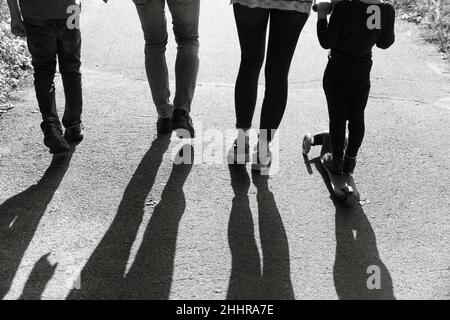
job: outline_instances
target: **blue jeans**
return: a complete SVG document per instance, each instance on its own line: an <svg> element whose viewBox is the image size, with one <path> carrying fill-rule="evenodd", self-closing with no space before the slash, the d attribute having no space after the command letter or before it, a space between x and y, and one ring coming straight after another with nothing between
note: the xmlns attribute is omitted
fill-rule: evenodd
<svg viewBox="0 0 450 320"><path fill-rule="evenodd" d="M160 118L166 118L171 116L174 109L179 109L190 112L192 102L195 90L199 66L199 60L198 55L199 51L198 30L199 22L200 0L133 0L136 6L144 34L145 42L145 65L152 96ZM176 91L173 105L170 100L169 77L165 54L168 38L167 23L165 15L165 9L166 1L172 16L173 24L173 29L178 47L175 70L176 80Z"/></svg>
<svg viewBox="0 0 450 320"><path fill-rule="evenodd" d="M55 87L54 80L58 58L59 62L59 68L63 83L66 103L62 122L66 128L75 126L81 124L82 104L82 81L80 69L81 63L81 37L80 30L75 29L69 30L66 26L66 19L40 20L25 18L25 24L27 35L28 47L32 57L32 62L34 69L34 82L38 103L43 120L41 127L45 131L53 127L56 127L61 130L61 125L57 111L55 97Z"/></svg>

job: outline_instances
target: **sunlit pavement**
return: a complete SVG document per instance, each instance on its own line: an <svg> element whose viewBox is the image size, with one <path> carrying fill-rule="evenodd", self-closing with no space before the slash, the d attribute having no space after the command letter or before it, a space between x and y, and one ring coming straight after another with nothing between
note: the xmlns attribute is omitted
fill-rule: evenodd
<svg viewBox="0 0 450 320"><path fill-rule="evenodd" d="M202 1L201 42L201 69L193 110L193 117L201 137L194 144L194 165L173 166L172 155L183 145L178 139L154 141L156 118L144 72L142 33L132 1L115 1L106 5L99 1L85 1L82 18L86 139L76 149L73 155L53 160L41 143L40 120L31 86L18 93L19 101L15 109L1 119L0 138L0 296L6 299L28 298L33 299L131 298L142 299L237 299L242 298L321 299L356 298L439 299L450 298L450 215L450 189L449 75L440 56L420 40L415 29L402 23L397 24L397 45L387 52L375 51L371 96L367 111L367 132L355 178L362 195L364 206L349 210L334 203L314 161L309 174L301 155L301 140L305 132L321 132L327 129L327 113L321 82L327 53L319 47L315 33L316 15L312 15L302 35L291 72L289 103L280 132L280 170L269 179L252 175L249 168L229 168L226 163L226 131L234 128L234 84L240 56L232 12L227 1ZM381 289L368 289L367 283L373 269L380 274ZM172 36L168 54L173 71L175 46ZM58 100L63 107L62 87L58 77ZM311 161L320 154L319 148L311 152ZM223 133L220 142L211 135L215 132Z"/></svg>

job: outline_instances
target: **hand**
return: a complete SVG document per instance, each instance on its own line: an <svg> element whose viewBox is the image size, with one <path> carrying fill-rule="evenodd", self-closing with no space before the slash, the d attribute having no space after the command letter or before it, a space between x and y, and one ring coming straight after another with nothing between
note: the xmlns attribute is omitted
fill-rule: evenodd
<svg viewBox="0 0 450 320"><path fill-rule="evenodd" d="M25 26L23 20L19 17L15 18L12 18L11 21L11 31L14 36L21 37L23 38L26 37L26 31Z"/></svg>

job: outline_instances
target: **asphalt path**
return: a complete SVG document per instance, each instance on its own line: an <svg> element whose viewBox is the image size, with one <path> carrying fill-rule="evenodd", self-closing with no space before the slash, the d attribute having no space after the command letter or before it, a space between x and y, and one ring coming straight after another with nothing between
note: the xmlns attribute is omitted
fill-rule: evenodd
<svg viewBox="0 0 450 320"><path fill-rule="evenodd" d="M450 196L450 130L450 76L447 64L433 47L424 43L415 27L398 21L396 45L388 51L375 50L371 95L367 110L367 132L355 178L363 200L361 208L347 209L333 201L317 161L321 149L312 150L310 171L301 157L301 141L304 133L326 131L328 120L321 80L326 62L326 52L319 47L315 32L316 15L312 14L302 34L292 67L288 106L279 134L279 171L269 178L253 176L248 168L229 168L226 163L227 133L234 125L233 92L240 55L232 11L226 0L202 1L201 36L201 69L193 109L193 117L200 135L193 145L194 165L173 165L173 156L184 143L177 139L155 139L156 116L145 75L142 32L132 2L116 0L105 6L100 0L84 3L82 22L86 138L72 155L52 159L41 142L40 119L31 84L17 93L17 106L0 121L0 297L7 299L29 298L34 299L130 298L143 299L226 299L245 298L318 299L374 298L391 299L450 299ZM381 290L368 290L367 280L374 265L381 272ZM168 50L168 60L173 71L176 47L172 36ZM58 100L63 108L62 87L58 76ZM261 77L261 95L265 80Z"/></svg>

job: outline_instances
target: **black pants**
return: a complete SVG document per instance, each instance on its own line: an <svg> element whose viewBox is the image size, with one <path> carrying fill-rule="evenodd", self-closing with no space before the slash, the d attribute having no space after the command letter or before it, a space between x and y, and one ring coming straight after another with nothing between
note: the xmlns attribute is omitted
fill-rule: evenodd
<svg viewBox="0 0 450 320"><path fill-rule="evenodd" d="M308 14L293 11L273 10L258 8L251 8L238 4L234 4L234 11L241 49L241 62L235 90L236 126L240 129L249 129L252 125L252 121L256 105L259 75L266 53L266 34L270 17L270 28L265 71L266 87L261 117L260 128L268 130L268 139L271 140L270 131L278 129L286 108L288 92L288 77L291 63L298 41L301 32L308 18Z"/></svg>
<svg viewBox="0 0 450 320"><path fill-rule="evenodd" d="M348 122L349 139L346 154L350 157L356 158L364 137L365 129L364 111L368 100L371 85L370 80L370 70L373 62L353 63L344 62L330 59L325 72L323 81L323 85L327 100L330 122L330 133L333 157L336 159L342 159L344 155L344 151L346 131Z"/></svg>
<svg viewBox="0 0 450 320"><path fill-rule="evenodd" d="M34 70L34 82L37 98L43 121L41 126L44 131L52 127L56 127L61 130L61 125L56 108L54 79L56 70L57 58L59 62L59 68L62 78L64 88L66 104L62 123L66 128L81 124L82 102L82 82L80 70L81 63L80 59L81 55L81 39L80 30L75 29L69 30L66 26L66 19L48 20L38 20L25 18L25 23L27 34L28 47L32 57L32 62Z"/></svg>

